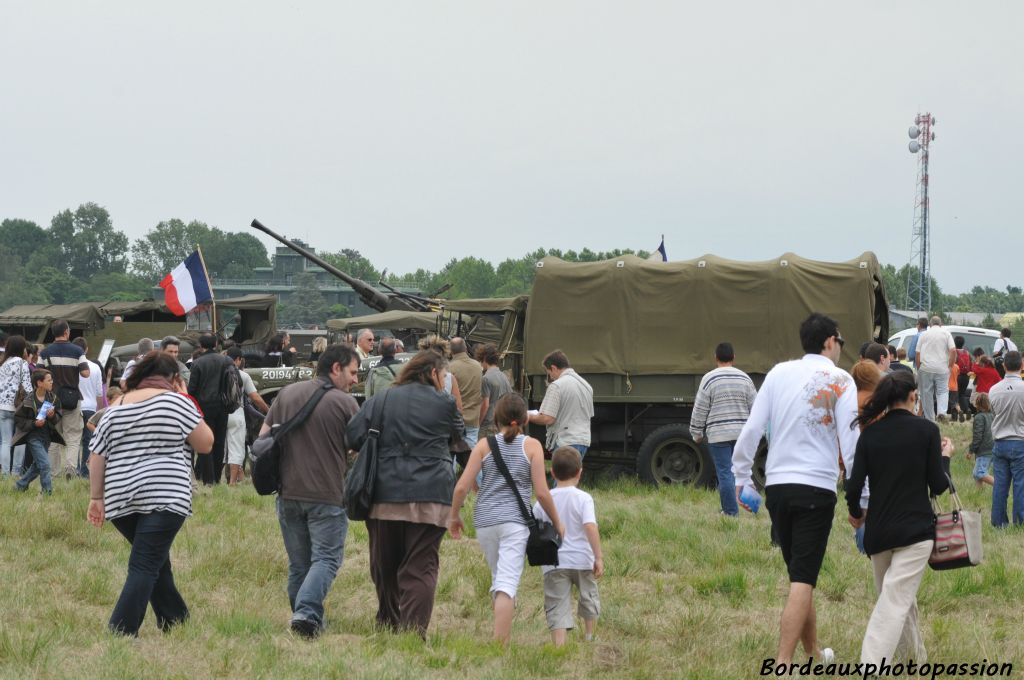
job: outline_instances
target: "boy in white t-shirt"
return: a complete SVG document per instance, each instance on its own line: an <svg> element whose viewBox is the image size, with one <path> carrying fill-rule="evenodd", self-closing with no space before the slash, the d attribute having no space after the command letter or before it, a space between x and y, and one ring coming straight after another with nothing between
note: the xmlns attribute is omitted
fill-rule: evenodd
<svg viewBox="0 0 1024 680"><path fill-rule="evenodd" d="M601 609L596 581L603 575L603 558L592 496L577 488L582 472L582 457L573 446L562 446L553 453L551 471L558 485L550 491L559 515L565 527L565 534L558 555L559 566L543 566L544 580L545 614L554 644L558 646L565 644L568 629L573 628L575 623L571 607L572 585L576 586L579 596L578 612L584 623L586 641L592 640L595 625ZM550 521L538 503L533 510L536 518Z"/></svg>

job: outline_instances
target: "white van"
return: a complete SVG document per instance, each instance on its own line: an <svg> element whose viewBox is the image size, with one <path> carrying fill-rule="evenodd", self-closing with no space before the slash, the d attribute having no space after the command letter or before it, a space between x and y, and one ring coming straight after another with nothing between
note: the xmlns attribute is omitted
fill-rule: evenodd
<svg viewBox="0 0 1024 680"><path fill-rule="evenodd" d="M955 338L960 335L965 341L964 348L973 354L975 348L980 347L984 350L985 354L991 356L995 342L1000 336L1000 331L981 328L953 325L943 326ZM917 328L908 328L893 335L888 339L888 344L893 345L897 350L901 348L908 349L911 338L917 334Z"/></svg>

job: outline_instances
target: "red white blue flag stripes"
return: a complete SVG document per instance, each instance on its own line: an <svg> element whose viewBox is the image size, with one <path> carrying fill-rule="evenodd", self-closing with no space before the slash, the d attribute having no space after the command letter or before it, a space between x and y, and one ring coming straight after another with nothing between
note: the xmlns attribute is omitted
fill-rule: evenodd
<svg viewBox="0 0 1024 680"><path fill-rule="evenodd" d="M174 268L158 285L165 290L165 304L176 315L183 316L200 304L211 301L213 297L208 279L199 252L195 251L185 261Z"/></svg>

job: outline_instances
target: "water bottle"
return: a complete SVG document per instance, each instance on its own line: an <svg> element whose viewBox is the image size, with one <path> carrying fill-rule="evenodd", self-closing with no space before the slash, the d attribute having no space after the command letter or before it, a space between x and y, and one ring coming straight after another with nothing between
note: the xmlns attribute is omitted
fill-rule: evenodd
<svg viewBox="0 0 1024 680"><path fill-rule="evenodd" d="M762 502L762 498L753 486L747 485L743 487L740 496L740 500L749 507L755 515L758 511Z"/></svg>

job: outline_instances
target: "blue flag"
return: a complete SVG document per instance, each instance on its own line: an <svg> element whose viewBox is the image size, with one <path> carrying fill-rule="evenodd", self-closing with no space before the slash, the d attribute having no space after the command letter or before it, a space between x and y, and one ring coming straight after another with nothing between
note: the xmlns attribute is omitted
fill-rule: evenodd
<svg viewBox="0 0 1024 680"><path fill-rule="evenodd" d="M663 262L667 262L667 255L664 242L664 236L662 236L661 242L657 249L650 255L648 259L654 261L659 260Z"/></svg>

